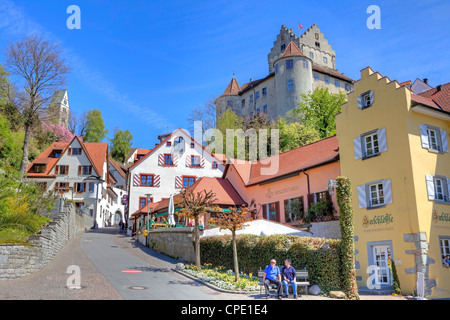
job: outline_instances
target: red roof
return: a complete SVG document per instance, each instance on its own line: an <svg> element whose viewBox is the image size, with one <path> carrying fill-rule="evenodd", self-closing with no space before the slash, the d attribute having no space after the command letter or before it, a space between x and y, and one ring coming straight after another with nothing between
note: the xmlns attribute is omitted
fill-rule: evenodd
<svg viewBox="0 0 450 320"><path fill-rule="evenodd" d="M61 152L61 156L65 153L74 140L77 139L83 149L98 175L102 177L103 173L104 163L106 159L108 150L108 143L86 143L81 141L78 137L75 137L71 142L55 142L51 145L35 159L32 163L28 165L27 172L28 177L54 178L55 176L50 174L50 173L61 157L57 158L53 157L53 151L57 150ZM45 172L41 173L36 173L32 170L34 164L46 164Z"/></svg>
<svg viewBox="0 0 450 320"><path fill-rule="evenodd" d="M420 93L419 96L426 98L431 100L443 110L449 112L450 112L450 83L446 83L448 84L441 85L427 91Z"/></svg>
<svg viewBox="0 0 450 320"><path fill-rule="evenodd" d="M306 57L299 48L292 40L288 45L284 52L280 57L279 59L281 59L289 57Z"/></svg>
<svg viewBox="0 0 450 320"><path fill-rule="evenodd" d="M241 90L241 89L235 77L234 76L226 89L222 95L223 96L231 96L238 95Z"/></svg>
<svg viewBox="0 0 450 320"><path fill-rule="evenodd" d="M268 181L273 179L302 171L333 162L338 161L339 157L338 146L338 141L336 135L283 153L282 153L277 156L273 156L263 161L265 162L270 160L272 161L276 160L275 157L278 157L278 170L275 174L269 175L262 175L262 168L270 168L270 164L263 164L259 161L253 163L247 162L243 164L232 164L236 169L238 173L241 177L245 185L249 186Z"/></svg>
<svg viewBox="0 0 450 320"><path fill-rule="evenodd" d="M195 193L202 191L206 191L208 192L212 190L214 192L216 200L214 204L222 207L233 206L241 206L246 204L245 202L227 179L220 178L202 177L197 180L191 187L186 189ZM156 203L151 203L149 207L153 208L153 212L162 212L167 211L170 199L164 199ZM147 205L141 209L137 210L133 215L147 213ZM174 205L177 206L177 204L181 199L181 194L174 195Z"/></svg>

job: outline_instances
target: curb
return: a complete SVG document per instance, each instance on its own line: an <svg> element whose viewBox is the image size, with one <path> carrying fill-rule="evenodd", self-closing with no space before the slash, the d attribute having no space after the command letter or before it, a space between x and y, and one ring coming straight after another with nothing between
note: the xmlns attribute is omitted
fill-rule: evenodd
<svg viewBox="0 0 450 320"><path fill-rule="evenodd" d="M189 278L205 285L210 288L220 292L226 293L237 294L248 294L257 293L260 291L246 291L248 292L242 291L232 291L220 288L216 286L188 274L176 269L172 269L172 271L174 271L180 274Z"/></svg>

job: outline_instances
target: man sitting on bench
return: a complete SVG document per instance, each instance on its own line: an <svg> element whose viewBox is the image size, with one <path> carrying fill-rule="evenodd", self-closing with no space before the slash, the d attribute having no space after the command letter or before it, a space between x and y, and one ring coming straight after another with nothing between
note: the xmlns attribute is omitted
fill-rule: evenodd
<svg viewBox="0 0 450 320"><path fill-rule="evenodd" d="M293 291L293 298L297 300L297 291L296 276L296 272L295 267L291 266L291 262L290 258L285 260L285 264L286 265L281 268L281 274L283 281L282 281L284 288L285 294L285 298L287 298L289 294L289 284L291 284Z"/></svg>
<svg viewBox="0 0 450 320"><path fill-rule="evenodd" d="M280 270L278 266L276 266L276 262L275 259L270 260L270 264L265 267L263 279L264 287L265 285L266 299L270 298L269 297L269 286L272 285L276 285L277 289L278 299L282 300L282 290L281 275Z"/></svg>

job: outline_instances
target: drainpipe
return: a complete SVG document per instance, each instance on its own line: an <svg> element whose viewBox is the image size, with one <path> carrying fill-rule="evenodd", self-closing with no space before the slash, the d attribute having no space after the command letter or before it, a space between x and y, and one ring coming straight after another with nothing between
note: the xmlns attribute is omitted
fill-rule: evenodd
<svg viewBox="0 0 450 320"><path fill-rule="evenodd" d="M305 170L302 170L302 171L307 177L307 182L308 192L308 196L310 193L310 185L309 174L307 174Z"/></svg>

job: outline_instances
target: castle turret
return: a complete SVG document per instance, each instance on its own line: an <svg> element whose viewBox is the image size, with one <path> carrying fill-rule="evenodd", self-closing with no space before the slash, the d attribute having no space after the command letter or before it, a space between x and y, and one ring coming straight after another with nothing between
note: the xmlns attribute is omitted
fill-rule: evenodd
<svg viewBox="0 0 450 320"><path fill-rule="evenodd" d="M239 94L241 90L239 84L234 76L233 77L223 94L217 98L215 102L216 108L216 113L218 117L223 113L229 108L235 113L239 113L239 110L237 108L239 104Z"/></svg>
<svg viewBox="0 0 450 320"><path fill-rule="evenodd" d="M313 90L312 61L310 58L305 56L294 42L290 42L282 55L274 62L275 78L275 92L278 110L278 114L284 116L287 112L296 108L301 99L300 94Z"/></svg>

